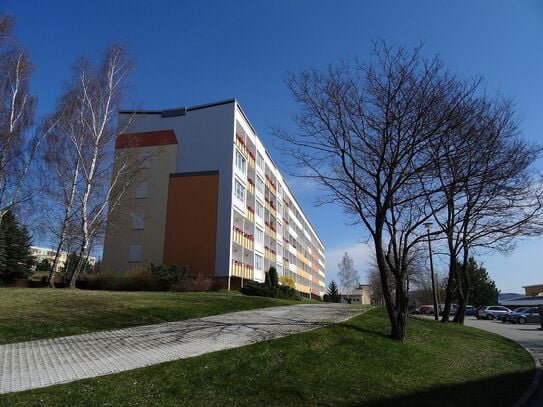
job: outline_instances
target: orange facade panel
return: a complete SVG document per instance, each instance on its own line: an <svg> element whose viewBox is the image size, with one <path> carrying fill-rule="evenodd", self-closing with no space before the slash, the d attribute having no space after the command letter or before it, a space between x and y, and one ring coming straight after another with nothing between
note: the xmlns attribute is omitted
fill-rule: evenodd
<svg viewBox="0 0 543 407"><path fill-rule="evenodd" d="M122 133L117 136L116 140L115 149L158 146L170 145L177 144L177 139L173 130L162 130L158 131L154 131L134 133Z"/></svg>
<svg viewBox="0 0 543 407"><path fill-rule="evenodd" d="M218 195L218 184L219 180L218 171L175 174L170 175L169 183L164 250L164 263L170 265L188 266L193 276L211 277L215 275L215 264L216 242Z"/></svg>

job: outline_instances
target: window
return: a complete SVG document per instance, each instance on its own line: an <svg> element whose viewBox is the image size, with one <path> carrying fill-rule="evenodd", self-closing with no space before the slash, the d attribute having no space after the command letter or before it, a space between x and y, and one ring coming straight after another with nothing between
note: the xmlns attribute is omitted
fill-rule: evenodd
<svg viewBox="0 0 543 407"><path fill-rule="evenodd" d="M264 182L261 177L257 175L256 180L256 188L259 193L264 194Z"/></svg>
<svg viewBox="0 0 543 407"><path fill-rule="evenodd" d="M132 221L132 229L135 230L143 230L145 225L145 218L143 213L131 213Z"/></svg>
<svg viewBox="0 0 543 407"><path fill-rule="evenodd" d="M258 217L261 219L263 219L264 215L264 209L263 204L256 200L256 210L255 212L257 217Z"/></svg>
<svg viewBox="0 0 543 407"><path fill-rule="evenodd" d="M140 199L147 198L148 194L148 183L146 182L140 182L142 183L138 183L135 188L135 197L136 199Z"/></svg>
<svg viewBox="0 0 543 407"><path fill-rule="evenodd" d="M142 245L133 245L129 246L129 254L128 261L131 262L141 262L142 256Z"/></svg>
<svg viewBox="0 0 543 407"><path fill-rule="evenodd" d="M282 235L283 233L283 226L281 224L277 223L276 227L276 231L277 235Z"/></svg>
<svg viewBox="0 0 543 407"><path fill-rule="evenodd" d="M239 171L241 171L245 176L246 172L246 160L240 152L236 149L235 156L235 164Z"/></svg>
<svg viewBox="0 0 543 407"><path fill-rule="evenodd" d="M240 201L245 202L245 188L236 178L235 180L235 195Z"/></svg>
<svg viewBox="0 0 543 407"><path fill-rule="evenodd" d="M255 255L255 267L254 265L255 270L263 271L263 257L259 255Z"/></svg>
<svg viewBox="0 0 543 407"><path fill-rule="evenodd" d="M283 266L279 264L277 264L277 270L278 276L282 276L283 274Z"/></svg>
<svg viewBox="0 0 543 407"><path fill-rule="evenodd" d="M280 258L284 257L283 256L283 249L282 245L278 244L277 245L277 256Z"/></svg>
<svg viewBox="0 0 543 407"><path fill-rule="evenodd" d="M255 242L258 244L263 245L264 243L264 231L257 227L255 233Z"/></svg>
<svg viewBox="0 0 543 407"><path fill-rule="evenodd" d="M152 159L152 155L149 153L140 153L139 156L139 161L140 169L146 169L150 168L151 161Z"/></svg>
<svg viewBox="0 0 543 407"><path fill-rule="evenodd" d="M278 200L277 205L277 217L282 218L283 214L283 206Z"/></svg>
<svg viewBox="0 0 543 407"><path fill-rule="evenodd" d="M282 196L282 187L280 183L279 182L278 180L277 187L277 194L278 196Z"/></svg>
<svg viewBox="0 0 543 407"><path fill-rule="evenodd" d="M264 159L262 155L258 152L257 153L257 164L258 168L259 168L263 170L264 168Z"/></svg>

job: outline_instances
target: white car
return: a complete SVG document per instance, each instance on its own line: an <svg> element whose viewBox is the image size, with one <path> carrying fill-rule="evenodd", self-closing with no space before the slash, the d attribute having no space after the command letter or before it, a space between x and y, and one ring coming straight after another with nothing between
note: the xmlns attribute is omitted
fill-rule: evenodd
<svg viewBox="0 0 543 407"><path fill-rule="evenodd" d="M492 320L499 317L500 316L510 312L512 311L508 308L503 306L487 306L478 311L478 318Z"/></svg>

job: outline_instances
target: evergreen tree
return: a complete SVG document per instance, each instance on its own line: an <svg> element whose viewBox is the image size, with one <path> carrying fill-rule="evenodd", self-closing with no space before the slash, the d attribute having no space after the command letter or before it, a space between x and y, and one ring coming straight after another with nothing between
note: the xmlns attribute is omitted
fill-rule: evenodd
<svg viewBox="0 0 543 407"><path fill-rule="evenodd" d="M494 280L491 279L486 269L482 264L478 264L474 258L470 257L468 261L467 274L469 278L470 287L469 292L468 302L474 306L487 305L493 305L497 304L499 291L496 287ZM458 302L458 287L459 285L456 276L453 280L453 285L454 289L453 294L453 300ZM462 267L462 265L459 261L458 268Z"/></svg>
<svg viewBox="0 0 543 407"><path fill-rule="evenodd" d="M38 263L36 267L36 271L49 271L52 265L51 264L49 260L45 258L45 259Z"/></svg>
<svg viewBox="0 0 543 407"><path fill-rule="evenodd" d="M7 282L12 281L18 278L28 278L32 273L32 267L34 263L34 259L31 255L30 245L31 241L28 230L24 225L19 225L14 215L11 211L7 211L3 216L0 224L1 234L4 240L0 239L0 244L3 244L0 255L0 269L0 282Z"/></svg>
<svg viewBox="0 0 543 407"><path fill-rule="evenodd" d="M329 285L327 293L329 298L330 302L338 303L341 302L341 296L339 293L337 285L333 279Z"/></svg>
<svg viewBox="0 0 543 407"><path fill-rule="evenodd" d="M494 280L491 279L486 269L482 264L478 264L472 256L468 262L468 269L467 269L470 280L470 291L469 300L474 306L485 305L492 305L497 304L499 291L496 287Z"/></svg>
<svg viewBox="0 0 543 407"><path fill-rule="evenodd" d="M270 288L274 288L278 287L278 275L276 270L275 267L271 266L268 272L269 284Z"/></svg>

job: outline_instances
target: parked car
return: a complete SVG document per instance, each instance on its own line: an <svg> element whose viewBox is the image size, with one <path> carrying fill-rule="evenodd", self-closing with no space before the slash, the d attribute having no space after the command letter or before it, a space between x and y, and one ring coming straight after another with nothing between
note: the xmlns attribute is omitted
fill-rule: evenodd
<svg viewBox="0 0 543 407"><path fill-rule="evenodd" d="M485 319L492 320L499 317L501 315L502 315L512 311L508 308L503 306L485 306L485 307L479 310L478 313L480 319Z"/></svg>
<svg viewBox="0 0 543 407"><path fill-rule="evenodd" d="M471 305L467 305L466 308L465 315L469 316L474 315L475 315L476 308L475 307Z"/></svg>
<svg viewBox="0 0 543 407"><path fill-rule="evenodd" d="M519 312L520 311L515 311L510 313L507 318L507 322L515 323L524 324L528 322L533 323L540 323L540 318L539 311L538 307L531 307Z"/></svg>
<svg viewBox="0 0 543 407"><path fill-rule="evenodd" d="M486 307L484 306L478 306L475 310L474 316L478 319L482 318L481 317L479 314L481 310L482 310Z"/></svg>
<svg viewBox="0 0 543 407"><path fill-rule="evenodd" d="M456 314L458 307L458 305L456 304L451 304L450 312L449 314L450 316L454 316ZM443 315L445 306L445 304L441 304L439 305L440 309L440 315Z"/></svg>
<svg viewBox="0 0 543 407"><path fill-rule="evenodd" d="M418 314L427 315L433 315L434 313L434 306L432 305L421 305L418 310Z"/></svg>
<svg viewBox="0 0 543 407"><path fill-rule="evenodd" d="M499 316L498 319L503 322L506 323L509 315L516 312L522 312L529 308L530 307L520 307L510 312Z"/></svg>

